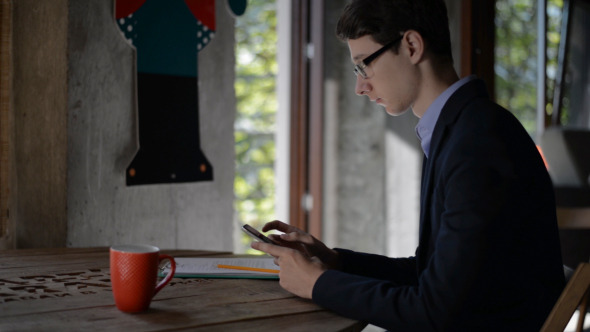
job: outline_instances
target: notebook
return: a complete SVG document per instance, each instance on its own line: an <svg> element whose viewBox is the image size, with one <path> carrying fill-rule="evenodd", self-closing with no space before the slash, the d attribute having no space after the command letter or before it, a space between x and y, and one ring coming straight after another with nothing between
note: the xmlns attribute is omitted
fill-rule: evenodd
<svg viewBox="0 0 590 332"><path fill-rule="evenodd" d="M262 279L278 279L278 273L280 269L274 262L273 257L250 257L246 258L242 257L236 258L187 257L175 258L176 270L174 277L181 278L239 278ZM169 263L160 270L160 276L166 276L170 271L170 265Z"/></svg>

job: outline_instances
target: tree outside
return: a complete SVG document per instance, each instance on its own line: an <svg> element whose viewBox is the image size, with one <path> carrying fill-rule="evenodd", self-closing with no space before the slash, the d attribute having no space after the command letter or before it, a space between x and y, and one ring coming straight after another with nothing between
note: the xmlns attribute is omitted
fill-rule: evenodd
<svg viewBox="0 0 590 332"><path fill-rule="evenodd" d="M496 0L496 13L495 22L496 26L495 67L495 90L497 102L514 113L531 136L535 137L536 125L536 116L537 72L538 68L537 57L537 10L538 0ZM548 0L547 45L547 103L545 107L549 115L552 111L552 101L555 78L557 70L557 52L560 40L561 21L563 0Z"/></svg>
<svg viewBox="0 0 590 332"><path fill-rule="evenodd" d="M239 225L246 223L258 229L265 223L273 219L275 212L275 174L274 170L275 150L276 113L278 108L276 92L276 79L278 71L277 57L277 27L276 2L265 0L249 0L245 14L236 19L236 77L235 86L237 101L237 111L235 125L236 170L234 187L235 195L235 209ZM239 252L260 253L249 248L250 239L245 234L241 237L240 248L235 249Z"/></svg>

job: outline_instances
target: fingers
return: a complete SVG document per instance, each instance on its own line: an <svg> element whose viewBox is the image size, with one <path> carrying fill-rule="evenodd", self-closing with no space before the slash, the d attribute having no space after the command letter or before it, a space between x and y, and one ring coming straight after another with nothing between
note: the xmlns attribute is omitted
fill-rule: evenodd
<svg viewBox="0 0 590 332"><path fill-rule="evenodd" d="M265 232L271 230L277 230L283 232L283 234L274 234L268 235L271 239L281 246L297 250L306 256L315 256L314 251L315 252L322 248L322 244L309 234L295 227L277 220L274 220L264 225L262 229Z"/></svg>
<svg viewBox="0 0 590 332"><path fill-rule="evenodd" d="M271 248L268 247L272 245L270 245L264 244L266 243L256 242L252 242L251 245L252 248L257 250L262 251L274 257L273 261L275 265L279 266L279 256L275 254L276 255L274 255L270 253L275 251Z"/></svg>
<svg viewBox="0 0 590 332"><path fill-rule="evenodd" d="M286 248L271 244L260 242L252 242L251 245L252 248L266 253L271 255L275 257L278 257L285 252L283 251L288 249Z"/></svg>
<svg viewBox="0 0 590 332"><path fill-rule="evenodd" d="M306 233L300 232L288 232L290 233L281 234L280 237L281 240L292 242L300 242L305 244L312 245L314 242L314 238L310 235Z"/></svg>
<svg viewBox="0 0 590 332"><path fill-rule="evenodd" d="M274 220L274 221L269 222L263 226L262 230L265 232L272 230L277 230L286 233L300 231L299 229L295 227L285 223L278 220Z"/></svg>
<svg viewBox="0 0 590 332"><path fill-rule="evenodd" d="M298 241L300 237L296 235L299 233L286 233L284 234L270 234L268 237L272 240L281 245L287 245L287 246L292 242L298 242Z"/></svg>
<svg viewBox="0 0 590 332"><path fill-rule="evenodd" d="M278 245L280 246L289 248L297 250L307 254L307 250L305 248L305 244L297 242L293 242L285 240L282 239L281 235L273 234L272 234L268 237L272 240Z"/></svg>
<svg viewBox="0 0 590 332"><path fill-rule="evenodd" d="M285 241L292 242L301 242L307 244L313 244L314 240L312 236L296 227L290 225L282 222L278 220L274 220L264 225L262 229L265 232L272 230L277 230L282 232L285 234L275 235L268 236L272 239L280 243Z"/></svg>
<svg viewBox="0 0 590 332"><path fill-rule="evenodd" d="M269 238L274 241L276 242L280 242L281 240L281 236L278 234L269 234L268 237Z"/></svg>

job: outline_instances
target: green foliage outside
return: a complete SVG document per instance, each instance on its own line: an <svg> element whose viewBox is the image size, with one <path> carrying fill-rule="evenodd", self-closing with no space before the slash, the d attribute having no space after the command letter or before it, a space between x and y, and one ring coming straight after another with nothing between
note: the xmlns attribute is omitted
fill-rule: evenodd
<svg viewBox="0 0 590 332"><path fill-rule="evenodd" d="M273 220L275 212L275 177L274 173L276 117L278 105L275 89L278 66L276 57L277 45L277 31L276 2L267 0L249 0L246 13L236 19L236 76L235 87L237 99L237 111L235 125L236 170L234 187L236 216L240 224L247 223L259 229L266 222ZM236 251L245 251L249 253L260 253L249 248L250 239L244 234L240 240L241 249L236 247Z"/></svg>
<svg viewBox="0 0 590 332"><path fill-rule="evenodd" d="M530 134L534 137L536 129L537 69L538 65L537 60L537 0L497 0L495 23L496 27L495 82L496 99L498 103L513 112ZM552 109L551 99L553 95L554 80L557 69L557 52L560 40L561 11L563 6L563 0L548 0L547 43L547 91L548 103L545 108L550 113Z"/></svg>

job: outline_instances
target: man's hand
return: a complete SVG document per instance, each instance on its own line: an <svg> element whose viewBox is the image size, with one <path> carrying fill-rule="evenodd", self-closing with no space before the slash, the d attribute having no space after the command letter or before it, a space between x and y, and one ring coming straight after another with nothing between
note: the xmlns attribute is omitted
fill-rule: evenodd
<svg viewBox="0 0 590 332"><path fill-rule="evenodd" d="M320 276L327 268L317 257L308 257L301 252L295 249L276 245L259 242L252 242L251 247L269 254L275 257L275 262L280 268L279 278L281 287L290 292L303 298L311 299L314 285L317 280Z"/></svg>
<svg viewBox="0 0 590 332"><path fill-rule="evenodd" d="M330 249L326 245L309 234L293 226L289 225L277 220L275 220L264 225L262 229L265 232L272 230L277 230L285 233L280 235L274 234L270 235L269 237L281 245L281 246L291 248L299 251L309 258L319 259L327 268L334 269L340 269L340 265L338 253L334 250Z"/></svg>

